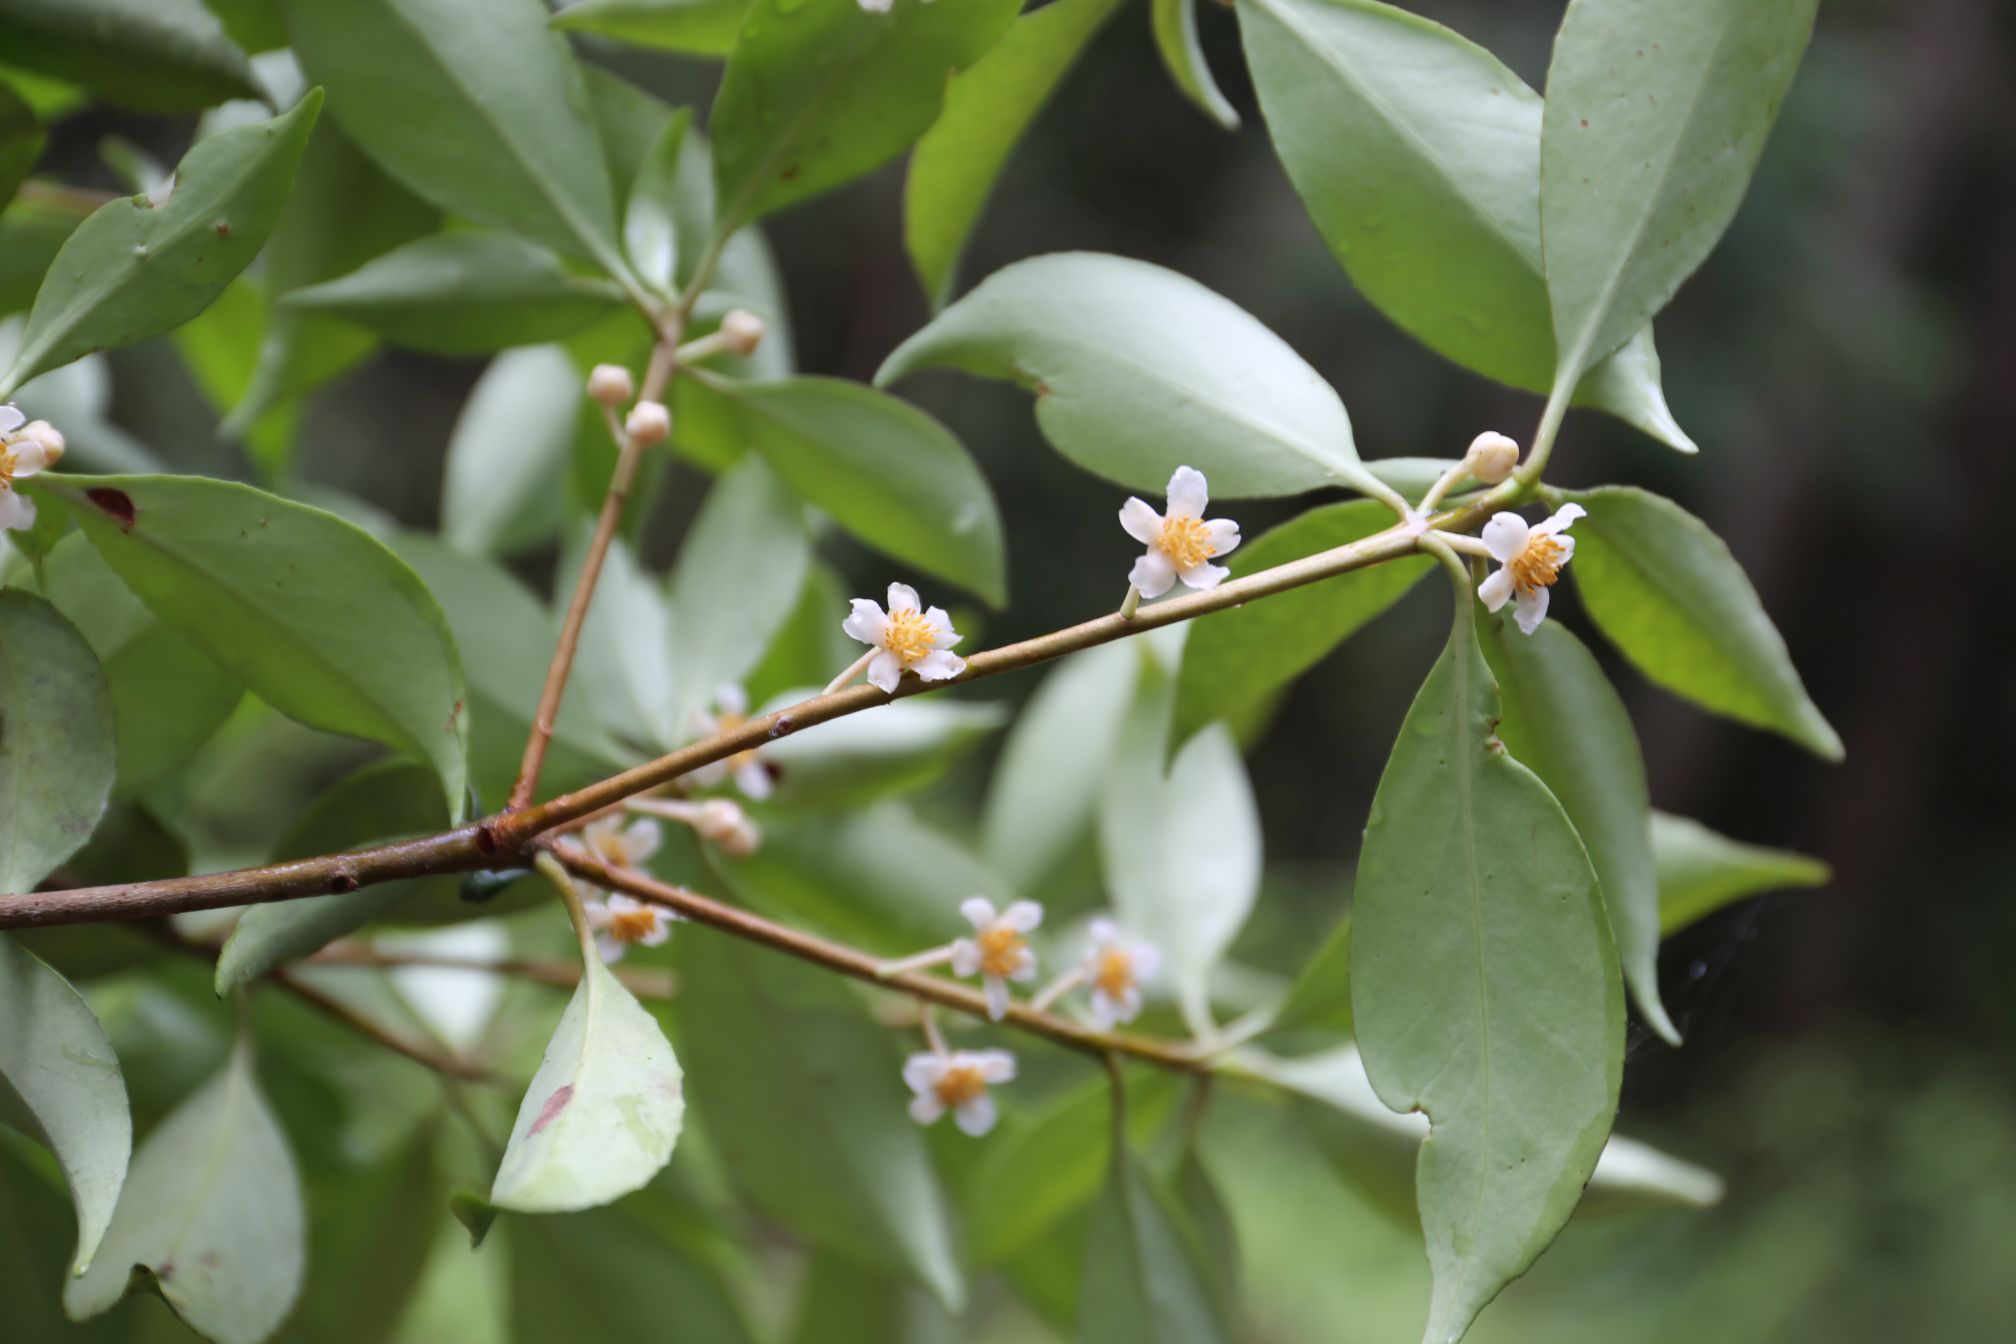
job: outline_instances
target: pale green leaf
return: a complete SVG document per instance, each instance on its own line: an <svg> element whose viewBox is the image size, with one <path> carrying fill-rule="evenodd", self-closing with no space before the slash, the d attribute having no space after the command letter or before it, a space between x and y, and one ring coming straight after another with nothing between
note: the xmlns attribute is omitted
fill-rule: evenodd
<svg viewBox="0 0 2016 1344"><path fill-rule="evenodd" d="M550 346L537 346L501 353L478 379L454 426L447 448L442 495L441 535L451 546L473 555L501 555L548 540L560 530L564 515L566 477L584 379L562 349Z"/></svg>
<svg viewBox="0 0 2016 1344"><path fill-rule="evenodd" d="M828 1253L812 1256L793 1314L788 1344L950 1344L960 1338L959 1324L942 1306L902 1279L862 1268Z"/></svg>
<svg viewBox="0 0 2016 1344"><path fill-rule="evenodd" d="M1845 753L1840 739L1807 694L1780 635L1728 547L1705 524L1666 498L1632 487L1613 486L1560 494L1589 510L1573 529L1579 543L1570 569L1589 614L1605 635L1652 681L1716 713L1784 735L1825 760L1838 761Z"/></svg>
<svg viewBox="0 0 2016 1344"><path fill-rule="evenodd" d="M194 477L49 477L44 490L62 501L100 554L156 617L281 712L308 725L385 743L433 767L456 818L464 808L466 714L462 665L441 610L411 569L371 535L331 514L234 483Z"/></svg>
<svg viewBox="0 0 2016 1344"><path fill-rule="evenodd" d="M1077 1337L1081 1344L1220 1344L1233 1338L1207 1285L1211 1272L1203 1262L1203 1246L1157 1188L1132 1152L1122 1149L1111 1163L1104 1191L1092 1208L1081 1280Z"/></svg>
<svg viewBox="0 0 2016 1344"><path fill-rule="evenodd" d="M582 980L548 1043L543 1060L523 1099L489 1197L503 1209L537 1213L577 1211L607 1204L647 1184L670 1159L683 1122L685 1103L680 1065L655 1020L588 948Z"/></svg>
<svg viewBox="0 0 2016 1344"><path fill-rule="evenodd" d="M313 91L291 111L271 121L235 128L202 141L179 163L173 193L158 205L142 195L113 201L93 213L64 243L40 288L12 366L0 380L0 400L39 373L100 350L115 348L165 333L201 313L256 256L277 219L323 99Z"/></svg>
<svg viewBox="0 0 2016 1344"><path fill-rule="evenodd" d="M967 703L935 696L902 700L862 714L850 715L781 738L763 748L759 759L781 769L777 798L782 803L813 805L855 804L891 792L912 792L936 780L958 758L1000 727L1007 717L1002 705ZM818 694L819 687L806 687L774 697L761 712L784 708Z"/></svg>
<svg viewBox="0 0 2016 1344"><path fill-rule="evenodd" d="M1500 715L1497 691L1478 648L1467 585L1452 635L1409 711L1374 798L1357 871L1350 941L1351 997L1359 1046L1378 1096L1394 1111L1425 1111L1435 1127L1421 1150L1416 1187L1434 1285L1424 1341L1451 1344L1504 1285L1524 1272L1564 1225L1597 1160L1615 1113L1622 1068L1624 1001L1616 954L1590 862L1558 802L1491 734Z"/></svg>
<svg viewBox="0 0 2016 1344"><path fill-rule="evenodd" d="M949 299L959 259L1004 166L1026 130L1115 7L1118 0L1064 0L1021 16L995 47L969 69L954 77L946 91L943 110L915 147L906 178L904 212L906 249L928 299L938 308Z"/></svg>
<svg viewBox="0 0 2016 1344"><path fill-rule="evenodd" d="M582 626L576 672L590 691L590 700L604 726L618 741L632 744L647 754L663 754L683 741L682 726L674 718L673 653L675 633L667 601L656 578L642 569L630 545L620 536L611 540ZM571 600L586 552L589 528L583 523L564 550L555 591L558 602Z"/></svg>
<svg viewBox="0 0 2016 1344"><path fill-rule="evenodd" d="M77 1321L109 1310L129 1288L129 1276L139 1268L187 1325L216 1344L260 1344L280 1326L300 1289L305 1257L305 1220L297 1172L284 1137L254 1080L249 1042L242 1038L224 1069L160 1123L138 1149L104 1242L88 1273L64 1286L64 1310Z"/></svg>
<svg viewBox="0 0 2016 1344"><path fill-rule="evenodd" d="M1742 843L1723 836L1689 819L1655 811L1651 818L1651 840L1657 868L1661 932L1670 935L1734 901L1773 890L1825 886L1832 878L1827 864L1804 855Z"/></svg>
<svg viewBox="0 0 2016 1344"><path fill-rule="evenodd" d="M690 201L682 189L687 176L679 164L687 145L694 142L691 110L684 107L668 119L638 171L626 202L623 223L625 249L632 265L646 284L664 294L672 291L682 251L703 245L706 222L690 219ZM682 240L682 230L690 235Z"/></svg>
<svg viewBox="0 0 2016 1344"><path fill-rule="evenodd" d="M1095 253L1060 253L1018 262L995 273L893 352L876 375L879 386L926 367L949 365L980 376L1015 381L1036 393L1038 423L1053 446L1080 465L1123 485L1161 494L1175 467L1187 464L1205 473L1216 496L1292 495L1332 484L1381 490L1359 463L1348 416L1335 391L1285 343L1240 308L1186 277L1147 263Z"/></svg>
<svg viewBox="0 0 2016 1344"><path fill-rule="evenodd" d="M1186 98L1226 130L1237 130L1241 119L1218 87L1202 51L1197 26L1196 6L1202 0L1151 0L1151 19L1156 48L1169 75Z"/></svg>
<svg viewBox="0 0 2016 1344"><path fill-rule="evenodd" d="M0 47L9 62L83 87L111 104L149 113L191 113L230 99L255 99L263 96L245 56L202 0L10 0L0 8Z"/></svg>
<svg viewBox="0 0 2016 1344"><path fill-rule="evenodd" d="M1352 1027L1349 976L1350 925L1348 915L1337 922L1293 980L1270 1024L1270 1031L1309 1029L1349 1037Z"/></svg>
<svg viewBox="0 0 2016 1344"><path fill-rule="evenodd" d="M1518 631L1509 608L1483 621L1482 647L1499 686L1504 712L1496 733L1515 759L1530 768L1557 798L1586 849L1600 885L1626 983L1642 1017L1671 1044L1679 1045L1679 1035L1661 1002L1658 983L1659 895L1649 833L1649 792L1636 735L1623 702L1589 651L1558 622L1544 622L1529 636Z"/></svg>
<svg viewBox="0 0 2016 1344"><path fill-rule="evenodd" d="M1573 0L1564 17L1550 68L1540 170L1545 263L1562 381L1572 380L1643 327L1708 255L1734 216L1810 35L1818 0L1692 0L1684 4L1649 4L1641 0Z"/></svg>
<svg viewBox="0 0 2016 1344"><path fill-rule="evenodd" d="M51 604L18 589L0 590L0 893L26 893L86 842L103 814L114 783L116 765L112 705L103 673L86 639Z"/></svg>
<svg viewBox="0 0 2016 1344"><path fill-rule="evenodd" d="M1257 91L1277 152L1330 249L1368 299L1422 343L1466 367L1522 388L1546 391L1554 376L1552 323L1541 265L1540 190L1541 98L1487 51L1439 24L1373 0L1240 0L1241 25ZM1657 358L1648 329L1584 381L1575 400L1604 409L1684 452L1696 447L1672 420L1659 384Z"/></svg>
<svg viewBox="0 0 2016 1344"><path fill-rule="evenodd" d="M109 1039L83 999L60 974L5 936L0 934L0 1118L47 1144L62 1170L77 1215L78 1237L72 1272L82 1273L90 1264L109 1225L126 1175L132 1144L132 1126L123 1074Z"/></svg>
<svg viewBox="0 0 2016 1344"><path fill-rule="evenodd" d="M751 0L579 0L556 13L551 22L555 28L597 34L637 45L701 56L726 56L732 51L744 19L751 6Z"/></svg>

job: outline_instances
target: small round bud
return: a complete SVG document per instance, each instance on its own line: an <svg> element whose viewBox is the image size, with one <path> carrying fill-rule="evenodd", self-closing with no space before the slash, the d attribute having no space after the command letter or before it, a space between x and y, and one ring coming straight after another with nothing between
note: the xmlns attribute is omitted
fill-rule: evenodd
<svg viewBox="0 0 2016 1344"><path fill-rule="evenodd" d="M46 420L37 420L26 425L19 432L19 437L33 440L40 444L44 452L45 466L54 467L64 455L67 445L63 434Z"/></svg>
<svg viewBox="0 0 2016 1344"><path fill-rule="evenodd" d="M765 323L758 315L743 309L733 309L724 316L719 329L728 349L734 354L745 356L752 354L758 347L766 331Z"/></svg>
<svg viewBox="0 0 2016 1344"><path fill-rule="evenodd" d="M1511 475L1519 461L1520 449L1515 441L1500 433L1488 431L1477 436L1470 445L1465 459L1477 480L1489 485L1501 483Z"/></svg>
<svg viewBox="0 0 2016 1344"><path fill-rule="evenodd" d="M636 395L632 373L621 365L597 364L590 373L587 384L587 394L591 400L608 407L615 408L628 402Z"/></svg>
<svg viewBox="0 0 2016 1344"><path fill-rule="evenodd" d="M631 409L625 423L625 433L638 445L648 447L664 441L670 435L671 423L670 413L662 403L644 400Z"/></svg>
<svg viewBox="0 0 2016 1344"><path fill-rule="evenodd" d="M738 803L726 799L712 799L701 804L694 823L695 829L702 838L714 844L728 857L743 858L753 854L761 845L761 830Z"/></svg>

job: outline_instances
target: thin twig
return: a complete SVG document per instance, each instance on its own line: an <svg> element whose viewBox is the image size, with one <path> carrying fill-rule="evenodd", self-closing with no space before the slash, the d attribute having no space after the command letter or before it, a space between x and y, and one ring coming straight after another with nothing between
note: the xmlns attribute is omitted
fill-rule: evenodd
<svg viewBox="0 0 2016 1344"><path fill-rule="evenodd" d="M350 943L334 943L306 959L307 964L387 968L415 967L460 970L526 980L569 990L579 984L580 970L578 963L554 960L490 959L441 953L391 951ZM676 979L671 972L648 968L616 967L611 970L625 986L640 997L668 999L676 995Z"/></svg>
<svg viewBox="0 0 2016 1344"><path fill-rule="evenodd" d="M471 1082L493 1081L494 1077L488 1070L444 1051L437 1051L407 1040L332 997L306 984L285 970L274 970L268 978L301 1001L367 1039L448 1078Z"/></svg>

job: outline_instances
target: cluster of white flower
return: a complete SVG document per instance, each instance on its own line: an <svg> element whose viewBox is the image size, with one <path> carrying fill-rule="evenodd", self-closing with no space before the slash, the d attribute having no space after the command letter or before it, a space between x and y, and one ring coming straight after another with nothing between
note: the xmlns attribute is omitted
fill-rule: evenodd
<svg viewBox="0 0 2016 1344"><path fill-rule="evenodd" d="M589 923L595 931L597 946L605 963L618 961L631 945L659 946L669 938L672 923L682 918L667 908L639 900L622 892L604 892L591 886L597 897L584 902ZM608 867L621 871L643 873L645 863L661 846L662 834L659 822L645 817L626 824L621 816L608 816L589 823L581 832L580 848Z"/></svg>
<svg viewBox="0 0 2016 1344"><path fill-rule="evenodd" d="M0 404L0 530L25 529L33 526L37 515L36 505L15 489L15 481L30 478L59 462L65 451L63 435L46 421L28 422L24 414L11 404Z"/></svg>

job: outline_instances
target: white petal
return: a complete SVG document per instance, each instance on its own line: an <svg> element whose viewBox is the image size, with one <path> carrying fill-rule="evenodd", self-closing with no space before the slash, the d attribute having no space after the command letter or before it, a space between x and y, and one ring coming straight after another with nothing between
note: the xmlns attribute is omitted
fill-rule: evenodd
<svg viewBox="0 0 2016 1344"><path fill-rule="evenodd" d="M1171 478L1168 489L1168 512L1171 517L1200 518L1208 502L1208 486L1203 474L1187 466L1179 466Z"/></svg>
<svg viewBox="0 0 2016 1344"><path fill-rule="evenodd" d="M949 615L943 608L933 606L924 613L925 621L934 628L933 648L944 649L955 647L961 638L953 628L952 621Z"/></svg>
<svg viewBox="0 0 2016 1344"><path fill-rule="evenodd" d="M921 680L928 681L946 680L960 675L965 669L965 660L957 655L941 649L934 649L912 664L911 668Z"/></svg>
<svg viewBox="0 0 2016 1344"><path fill-rule="evenodd" d="M965 1133L974 1137L983 1136L993 1128L997 1120L997 1108L992 1098L983 1093L955 1109L954 1122Z"/></svg>
<svg viewBox="0 0 2016 1344"><path fill-rule="evenodd" d="M901 679L903 664L895 654L884 651L875 655L866 669L866 679L886 693L894 693Z"/></svg>
<svg viewBox="0 0 2016 1344"><path fill-rule="evenodd" d="M1152 944L1143 942L1133 944L1130 950L1131 968L1137 981L1144 981L1153 977L1159 970L1162 960L1160 949Z"/></svg>
<svg viewBox="0 0 2016 1344"><path fill-rule="evenodd" d="M1009 987L1006 981L999 977L988 975L983 979L983 990L989 1018L995 1021L1001 1020L1004 1016L1011 997Z"/></svg>
<svg viewBox="0 0 2016 1344"><path fill-rule="evenodd" d="M960 902L959 911L976 930L983 930L994 923L998 917L996 908L989 898L981 895L974 895Z"/></svg>
<svg viewBox="0 0 2016 1344"><path fill-rule="evenodd" d="M1155 511L1152 506L1137 497L1130 497L1119 512L1119 520L1123 528L1131 537L1145 545L1153 546L1160 537L1164 522L1163 516Z"/></svg>
<svg viewBox="0 0 2016 1344"><path fill-rule="evenodd" d="M1495 571L1479 584L1478 595L1489 611L1496 612L1511 598L1514 588L1510 572L1502 568Z"/></svg>
<svg viewBox="0 0 2016 1344"><path fill-rule="evenodd" d="M1557 534L1554 539L1561 552L1559 564L1564 565L1572 558L1575 550L1576 540L1572 535Z"/></svg>
<svg viewBox="0 0 2016 1344"><path fill-rule="evenodd" d="M597 935L596 942L598 951L605 964L619 961L624 954L625 944L608 934Z"/></svg>
<svg viewBox="0 0 2016 1344"><path fill-rule="evenodd" d="M665 917L663 911L653 911L656 916L651 930L638 939L643 945L653 947L663 945L671 935L671 921Z"/></svg>
<svg viewBox="0 0 2016 1344"><path fill-rule="evenodd" d="M1205 527L1207 536L1213 548L1213 558L1226 555L1237 549L1241 541L1239 525L1236 521L1227 519L1206 521Z"/></svg>
<svg viewBox="0 0 2016 1344"><path fill-rule="evenodd" d="M913 1092L922 1093L930 1091L944 1072L945 1060L933 1053L914 1053L906 1059L902 1072L903 1081Z"/></svg>
<svg viewBox="0 0 2016 1344"><path fill-rule="evenodd" d="M1552 535L1569 527L1576 520L1586 515L1586 510L1578 504L1568 503L1533 528L1534 533L1545 535Z"/></svg>
<svg viewBox="0 0 2016 1344"><path fill-rule="evenodd" d="M27 417L12 404L0 404L0 434L12 433L27 422Z"/></svg>
<svg viewBox="0 0 2016 1344"><path fill-rule="evenodd" d="M1016 1075L1016 1063L1014 1055L1009 1051L998 1049L989 1049L969 1053L969 1063L978 1070L983 1081L991 1085L1005 1083L1014 1079Z"/></svg>
<svg viewBox="0 0 2016 1344"><path fill-rule="evenodd" d="M1480 535L1490 555L1501 562L1506 561L1524 549L1529 536L1529 529L1523 518L1512 512L1498 512L1486 523Z"/></svg>
<svg viewBox="0 0 2016 1344"><path fill-rule="evenodd" d="M919 1124L928 1126L935 1123L944 1113L944 1106L935 1092L915 1096L909 1105L908 1112L911 1118Z"/></svg>
<svg viewBox="0 0 2016 1344"><path fill-rule="evenodd" d="M736 767L734 771L734 783L752 801L764 801L770 797L774 789L774 784L769 771L761 762L752 760Z"/></svg>
<svg viewBox="0 0 2016 1344"><path fill-rule="evenodd" d="M1039 903L1028 900L1016 900L1010 904L1001 916L1001 921L1017 932L1028 933L1041 925L1044 910Z"/></svg>
<svg viewBox="0 0 2016 1344"><path fill-rule="evenodd" d="M743 687L734 683L724 683L716 688L713 699L716 709L722 713L734 715L746 715L749 707L748 697Z"/></svg>
<svg viewBox="0 0 2016 1344"><path fill-rule="evenodd" d="M1122 992L1116 1007L1115 1017L1118 1022L1132 1022L1139 1014L1141 1003L1141 995L1138 987L1130 986Z"/></svg>
<svg viewBox="0 0 2016 1344"><path fill-rule="evenodd" d="M36 517L36 506L13 489L0 489L0 530L13 529L25 529L33 525Z"/></svg>
<svg viewBox="0 0 2016 1344"><path fill-rule="evenodd" d="M1036 956L1032 950L1025 947L1016 952L1016 963L1007 978L1018 983L1026 983L1036 978L1038 968Z"/></svg>
<svg viewBox="0 0 2016 1344"><path fill-rule="evenodd" d="M1089 921L1088 933L1095 944L1103 945L1118 941L1118 928L1112 919L1104 917L1096 917Z"/></svg>
<svg viewBox="0 0 2016 1344"><path fill-rule="evenodd" d="M1523 592L1519 595L1515 608L1515 621L1524 634L1531 635L1544 620L1549 606L1550 590L1544 586L1529 592Z"/></svg>
<svg viewBox="0 0 2016 1344"><path fill-rule="evenodd" d="M921 609L919 596L913 587L900 583L890 583L887 593L889 609L892 613L899 610L917 611Z"/></svg>
<svg viewBox="0 0 2016 1344"><path fill-rule="evenodd" d="M697 786L705 788L720 784L727 776L729 768L725 760L694 769L687 777Z"/></svg>
<svg viewBox="0 0 2016 1344"><path fill-rule="evenodd" d="M1095 989L1090 996L1089 1004L1090 1014L1095 1026L1102 1031L1110 1030L1116 1023L1118 1006L1113 999L1102 990Z"/></svg>
<svg viewBox="0 0 2016 1344"><path fill-rule="evenodd" d="M1180 572L1179 577L1185 585L1195 590L1204 591L1214 588L1230 576L1228 568L1205 562Z"/></svg>
<svg viewBox="0 0 2016 1344"><path fill-rule="evenodd" d="M978 944L972 939L956 939L952 945L952 955L950 964L954 975L962 978L971 977L979 972L982 962L982 957Z"/></svg>
<svg viewBox="0 0 2016 1344"><path fill-rule="evenodd" d="M36 475L48 465L48 457L45 445L34 439L25 438L18 441L8 449L13 458L12 474L17 479L25 479Z"/></svg>
<svg viewBox="0 0 2016 1344"><path fill-rule="evenodd" d="M843 620L843 632L855 639L866 644L879 646L883 641L888 625L888 619L880 606L869 599L851 599L851 611L849 616Z"/></svg>
<svg viewBox="0 0 2016 1344"><path fill-rule="evenodd" d="M1167 592L1174 583L1176 575L1173 564L1161 550L1151 550L1135 561L1129 575L1129 583L1138 590L1144 598L1156 598Z"/></svg>
<svg viewBox="0 0 2016 1344"><path fill-rule="evenodd" d="M584 913L591 928L598 929L605 928L611 921L612 912L608 905L601 901L587 899L584 903Z"/></svg>
<svg viewBox="0 0 2016 1344"><path fill-rule="evenodd" d="M659 822L650 818L640 818L629 825L622 835L624 848L632 866L639 866L659 849L662 839L662 832Z"/></svg>

